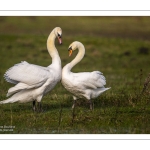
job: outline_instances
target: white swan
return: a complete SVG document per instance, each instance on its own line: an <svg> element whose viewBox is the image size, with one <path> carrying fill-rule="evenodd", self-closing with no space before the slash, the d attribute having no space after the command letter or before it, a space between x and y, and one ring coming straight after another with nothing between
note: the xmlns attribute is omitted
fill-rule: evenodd
<svg viewBox="0 0 150 150"><path fill-rule="evenodd" d="M90 109L94 109L93 108L91 100L92 99L97 97L105 91L111 88L105 88L104 86L106 83L105 77L103 76L101 72L98 71L88 72L75 73L71 72L71 70L77 63L81 61L84 56L85 52L85 49L83 44L77 41L76 41L71 44L70 45L68 51L69 49L69 56L71 56L72 52L77 49L79 50L77 56L69 63L65 66L63 67L62 72L62 81L61 81L63 85L66 89L67 90L73 94L74 103L73 104L72 109L73 107L74 109L76 100L80 98L86 98L90 103Z"/></svg>
<svg viewBox="0 0 150 150"><path fill-rule="evenodd" d="M52 58L52 64L47 67L37 66L39 65L29 64L28 62L24 61L20 63L16 64L12 67L4 74L4 79L5 77L6 81L11 83L16 84L16 85L8 90L7 96L14 95L6 100L0 101L0 104L11 103L18 102L23 103L33 101L33 108L34 112L36 108L35 104L36 100L38 102L38 106L41 110L41 101L43 96L51 90L53 89L56 84L60 81L62 68L61 67L61 60L59 56L58 52L55 46L55 38L58 37L59 43L62 44L61 38L62 32L61 28L59 27L55 27L51 32L47 40L47 48L49 53Z"/></svg>

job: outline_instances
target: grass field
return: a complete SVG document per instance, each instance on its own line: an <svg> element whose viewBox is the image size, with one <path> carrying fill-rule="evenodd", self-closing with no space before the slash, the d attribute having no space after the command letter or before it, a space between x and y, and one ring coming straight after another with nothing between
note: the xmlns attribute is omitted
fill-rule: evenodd
<svg viewBox="0 0 150 150"><path fill-rule="evenodd" d="M74 116L73 117L71 107L73 102L71 94L66 91L60 83L49 93L42 99L42 104L45 111L41 113L34 113L32 110L32 103L19 104L19 103L0 105L0 134L16 134L23 133L32 134L36 133L53 134L102 134L145 134L150 133L150 77L150 17L0 17L0 87L0 100L6 99L6 95L9 88L13 85L6 82L3 77L6 70L15 64L24 61L43 66L48 66L51 62L51 58L48 53L46 47L46 41L49 34L54 27L59 26L63 29L63 45L59 45L57 40L56 45L62 61L62 66L70 62L75 56L77 52L74 53L72 57L68 57L68 47L73 41L77 40L83 43L86 49L86 54L83 60L73 68L72 72L92 71L97 70L102 71L107 81L106 87L110 87L112 88L101 95L101 96L93 100L94 106L94 110L90 112L88 102L85 100L78 101ZM3 129L5 125L6 130ZM8 126L14 126L9 128Z"/></svg>

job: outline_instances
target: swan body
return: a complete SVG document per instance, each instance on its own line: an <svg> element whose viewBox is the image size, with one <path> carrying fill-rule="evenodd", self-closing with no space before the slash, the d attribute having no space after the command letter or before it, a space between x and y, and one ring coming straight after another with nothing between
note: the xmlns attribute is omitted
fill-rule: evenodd
<svg viewBox="0 0 150 150"><path fill-rule="evenodd" d="M110 88L105 88L104 85L106 85L106 80L102 73L99 71L87 72L75 73L71 72L71 70L77 63L81 61L84 56L85 52L85 49L82 43L76 41L69 45L69 55L71 55L74 50L79 49L77 56L69 63L62 69L62 84L69 92L73 94L74 103L72 107L73 109L75 105L75 101L80 98L84 98L90 101L90 109L92 109L92 106L91 99L97 98L98 96Z"/></svg>
<svg viewBox="0 0 150 150"><path fill-rule="evenodd" d="M61 77L61 61L57 50L55 46L55 39L57 36L60 44L62 43L61 38L62 31L60 27L57 27L52 30L47 40L47 48L49 53L52 58L52 64L46 67L39 66L37 65L27 63L29 62L24 61L15 65L9 69L8 69L4 75L4 77L8 83L9 82L15 84L15 86L10 88L8 91L7 96L9 96L14 95L6 100L0 101L0 104L11 103L17 102L24 103L34 101L41 102L43 96L53 89L58 82L60 81Z"/></svg>

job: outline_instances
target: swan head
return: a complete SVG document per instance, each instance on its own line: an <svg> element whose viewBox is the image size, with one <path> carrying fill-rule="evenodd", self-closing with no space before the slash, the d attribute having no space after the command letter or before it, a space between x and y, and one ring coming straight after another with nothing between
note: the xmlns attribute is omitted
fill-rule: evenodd
<svg viewBox="0 0 150 150"><path fill-rule="evenodd" d="M69 53L69 56L71 56L74 50L77 50L75 49L79 48L80 45L82 45L82 43L77 41L74 41L74 42L70 44L68 49Z"/></svg>
<svg viewBox="0 0 150 150"><path fill-rule="evenodd" d="M54 32L56 37L58 38L59 44L62 44L62 29L60 27L56 27L55 29L54 27Z"/></svg>

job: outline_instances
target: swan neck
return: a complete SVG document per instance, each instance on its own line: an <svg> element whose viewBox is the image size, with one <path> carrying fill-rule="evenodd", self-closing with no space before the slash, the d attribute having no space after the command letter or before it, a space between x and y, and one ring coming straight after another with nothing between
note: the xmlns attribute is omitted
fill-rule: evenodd
<svg viewBox="0 0 150 150"><path fill-rule="evenodd" d="M52 58L52 64L60 64L61 66L61 61L57 50L55 46L55 42L56 36L54 32L54 29L50 34L47 40L47 48L49 53Z"/></svg>
<svg viewBox="0 0 150 150"><path fill-rule="evenodd" d="M69 64L69 70L71 70L75 65L81 61L85 54L85 49L83 45L79 43L77 46L78 50L78 54L76 56Z"/></svg>

